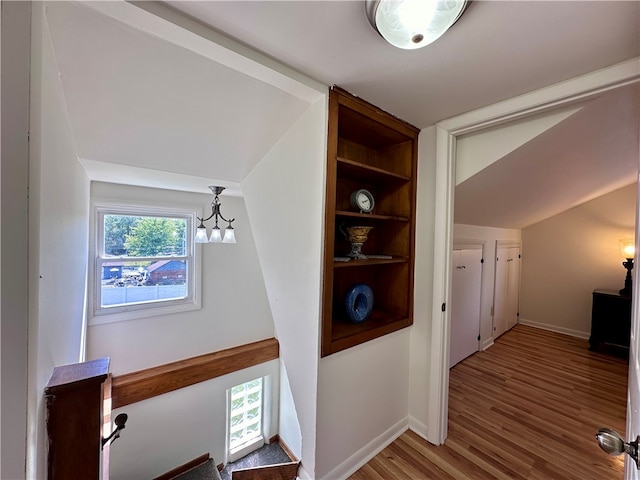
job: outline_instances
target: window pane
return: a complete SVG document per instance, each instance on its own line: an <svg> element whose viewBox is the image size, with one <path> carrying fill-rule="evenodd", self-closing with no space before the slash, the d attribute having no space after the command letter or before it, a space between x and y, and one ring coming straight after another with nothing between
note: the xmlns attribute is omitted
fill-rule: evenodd
<svg viewBox="0 0 640 480"><path fill-rule="evenodd" d="M193 258L198 252L193 246L193 228L196 215L195 210L156 206L95 204L95 223L93 231L98 237L92 239L92 256L94 260L94 287L91 293L93 315L91 323L101 323L145 317L157 314L186 311L200 308L199 289L200 285L199 264Z"/></svg>
<svg viewBox="0 0 640 480"><path fill-rule="evenodd" d="M146 215L122 215L105 213L103 217L103 250L105 260L101 262L101 308L140 304L169 300L180 300L188 298L187 271L187 260L166 258L170 256L186 256L187 233L188 223L187 218ZM147 257L138 261L132 260L107 261L108 257L117 257L133 258ZM161 257L156 261L149 260L149 257Z"/></svg>
<svg viewBox="0 0 640 480"><path fill-rule="evenodd" d="M187 219L166 217L104 214L104 256L147 257L178 255L182 256L186 254Z"/></svg>
<svg viewBox="0 0 640 480"><path fill-rule="evenodd" d="M229 448L236 451L262 436L262 377L249 382L235 386L231 390L231 409L229 421Z"/></svg>

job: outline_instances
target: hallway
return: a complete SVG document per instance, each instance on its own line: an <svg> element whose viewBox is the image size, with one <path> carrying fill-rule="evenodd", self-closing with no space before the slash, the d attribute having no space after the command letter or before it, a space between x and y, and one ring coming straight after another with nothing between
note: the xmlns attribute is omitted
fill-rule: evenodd
<svg viewBox="0 0 640 480"><path fill-rule="evenodd" d="M599 427L611 427L624 436L626 409L627 367L626 359L588 351L588 341L529 327L519 325L496 340L495 345L460 362L450 371L449 435L443 447L433 446L411 431L406 432L352 476L350 480L395 479L479 480L490 479L517 480L592 480L622 479L623 457L610 457L600 450L594 437Z"/></svg>

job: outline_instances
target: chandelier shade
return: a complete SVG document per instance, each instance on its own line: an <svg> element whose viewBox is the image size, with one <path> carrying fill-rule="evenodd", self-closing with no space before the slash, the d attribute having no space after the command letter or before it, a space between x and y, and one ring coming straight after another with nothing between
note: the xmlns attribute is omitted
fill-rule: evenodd
<svg viewBox="0 0 640 480"><path fill-rule="evenodd" d="M415 49L424 47L432 43L445 33L461 16L467 5L467 0L365 0L365 9L368 20L376 31L390 44L400 49Z"/></svg>

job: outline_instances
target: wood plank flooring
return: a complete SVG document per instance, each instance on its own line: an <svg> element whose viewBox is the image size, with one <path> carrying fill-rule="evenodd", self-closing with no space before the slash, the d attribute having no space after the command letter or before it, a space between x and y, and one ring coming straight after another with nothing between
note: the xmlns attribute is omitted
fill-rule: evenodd
<svg viewBox="0 0 640 480"><path fill-rule="evenodd" d="M450 371L449 434L444 446L433 446L411 431L406 432L352 476L352 480L410 479L459 480L499 479L504 480L617 480L623 477L623 458L606 455L598 446L594 436L600 426L612 427L624 436L626 409L627 359L589 351L587 341L534 328L519 325L502 336L487 351L477 353L458 364Z"/></svg>

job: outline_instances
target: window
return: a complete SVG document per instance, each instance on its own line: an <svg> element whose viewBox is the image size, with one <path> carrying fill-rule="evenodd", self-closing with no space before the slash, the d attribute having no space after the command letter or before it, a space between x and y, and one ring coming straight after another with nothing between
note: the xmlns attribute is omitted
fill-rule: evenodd
<svg viewBox="0 0 640 480"><path fill-rule="evenodd" d="M93 307L93 323L121 320L199 308L198 267L194 257L193 228L196 211L125 206L103 205L94 209L95 257L93 277L95 284L92 301Z"/></svg>
<svg viewBox="0 0 640 480"><path fill-rule="evenodd" d="M263 379L259 378L254 380L235 386L228 391L229 402L228 407L228 461L232 462L259 448L264 444L263 427Z"/></svg>

